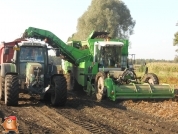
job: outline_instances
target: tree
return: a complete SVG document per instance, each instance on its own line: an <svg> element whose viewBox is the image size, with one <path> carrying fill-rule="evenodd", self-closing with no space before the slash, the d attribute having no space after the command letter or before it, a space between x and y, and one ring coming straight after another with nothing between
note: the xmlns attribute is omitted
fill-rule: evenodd
<svg viewBox="0 0 178 134"><path fill-rule="evenodd" d="M177 31L174 35L173 45L176 46L178 46L178 33Z"/></svg>
<svg viewBox="0 0 178 134"><path fill-rule="evenodd" d="M178 33L177 31L174 35L173 46L178 46ZM174 59L175 62L178 62L178 56L176 55ZM178 49L174 50L177 52L178 52Z"/></svg>
<svg viewBox="0 0 178 134"><path fill-rule="evenodd" d="M77 30L77 32L72 35L72 36L67 39L70 40L86 40L86 39L93 30L100 31L107 31L109 32L111 37L116 38L128 38L130 37L128 36L133 34L133 29L135 25L135 21L133 20L131 16L130 11L124 3L120 0L92 0L91 4L88 8L86 12L78 19Z"/></svg>

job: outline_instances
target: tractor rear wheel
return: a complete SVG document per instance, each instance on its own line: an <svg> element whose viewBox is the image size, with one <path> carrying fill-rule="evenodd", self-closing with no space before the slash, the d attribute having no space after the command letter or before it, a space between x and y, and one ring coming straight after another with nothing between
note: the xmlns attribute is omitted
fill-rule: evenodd
<svg viewBox="0 0 178 134"><path fill-rule="evenodd" d="M96 96L97 101L100 102L106 95L105 86L104 85L104 81L106 77L105 73L103 72L98 72L95 78L95 82Z"/></svg>
<svg viewBox="0 0 178 134"><path fill-rule="evenodd" d="M158 84L159 84L159 80L156 74L152 73L148 73L147 75L146 73L143 79L143 82L148 83L153 85Z"/></svg>
<svg viewBox="0 0 178 134"><path fill-rule="evenodd" d="M5 100L5 104L8 106L14 106L18 105L19 94L19 90L18 77L17 75L6 75L5 78L5 83L4 90L5 88L4 92Z"/></svg>
<svg viewBox="0 0 178 134"><path fill-rule="evenodd" d="M4 88L5 82L3 77L0 77L0 100L3 100L4 102Z"/></svg>
<svg viewBox="0 0 178 134"><path fill-rule="evenodd" d="M54 87L54 91L55 92L51 93L51 104L54 106L64 106L66 104L67 98L67 85L66 78L62 75L58 76L54 76L53 79Z"/></svg>

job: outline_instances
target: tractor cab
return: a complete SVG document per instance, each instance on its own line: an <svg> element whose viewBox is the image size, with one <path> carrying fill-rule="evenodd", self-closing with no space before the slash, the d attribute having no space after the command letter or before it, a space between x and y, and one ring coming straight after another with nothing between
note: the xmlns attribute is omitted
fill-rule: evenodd
<svg viewBox="0 0 178 134"><path fill-rule="evenodd" d="M97 62L99 67L99 71L102 71L107 73L114 79L119 83L124 82L130 83L130 79L135 80L136 75L135 74L133 69L134 59L133 55L123 54L123 50L124 44L123 42L113 41L99 41L95 43L94 48L94 62ZM129 79L129 81L126 80Z"/></svg>
<svg viewBox="0 0 178 134"><path fill-rule="evenodd" d="M126 67L127 69L127 55L126 57L122 55L122 48L124 44L122 42L110 41L97 41L99 42L95 42L94 49L94 62L98 62L99 66L100 71L101 70L104 68L106 70L111 70L112 67L115 71L116 70L120 71L125 69Z"/></svg>

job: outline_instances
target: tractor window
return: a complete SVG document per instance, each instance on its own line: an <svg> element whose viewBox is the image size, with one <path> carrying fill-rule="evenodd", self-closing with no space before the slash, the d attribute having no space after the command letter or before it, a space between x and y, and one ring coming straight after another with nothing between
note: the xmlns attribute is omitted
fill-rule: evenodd
<svg viewBox="0 0 178 134"><path fill-rule="evenodd" d="M31 61L40 62L44 62L44 55L43 48L41 47L21 47L20 52L20 61L23 62Z"/></svg>
<svg viewBox="0 0 178 134"><path fill-rule="evenodd" d="M106 47L101 47L100 50L98 48L96 56L98 58L97 60L99 63L100 67L106 67L104 68L115 67L120 67L121 59L121 47L119 46L104 46Z"/></svg>

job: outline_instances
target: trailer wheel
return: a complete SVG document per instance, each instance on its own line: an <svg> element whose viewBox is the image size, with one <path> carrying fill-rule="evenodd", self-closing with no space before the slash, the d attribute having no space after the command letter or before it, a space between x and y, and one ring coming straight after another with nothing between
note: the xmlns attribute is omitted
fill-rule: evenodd
<svg viewBox="0 0 178 134"><path fill-rule="evenodd" d="M16 75L6 75L5 78L5 87L4 85L5 89L4 91L5 100L5 104L8 106L14 106L18 105L19 93L18 78L18 76Z"/></svg>
<svg viewBox="0 0 178 134"><path fill-rule="evenodd" d="M54 76L53 79L54 87L54 91L55 92L51 93L51 102L52 106L64 106L66 104L67 98L67 85L66 78L62 75L58 76Z"/></svg>
<svg viewBox="0 0 178 134"><path fill-rule="evenodd" d="M143 82L148 83L153 85L158 84L159 84L159 80L156 74L152 73L148 73L147 75L146 73L143 79Z"/></svg>
<svg viewBox="0 0 178 134"><path fill-rule="evenodd" d="M104 81L106 77L105 73L103 72L98 72L95 78L95 82L96 96L97 101L100 102L106 95L106 93L104 85Z"/></svg>
<svg viewBox="0 0 178 134"><path fill-rule="evenodd" d="M4 89L5 81L3 77L0 77L0 100L3 100L4 102Z"/></svg>

